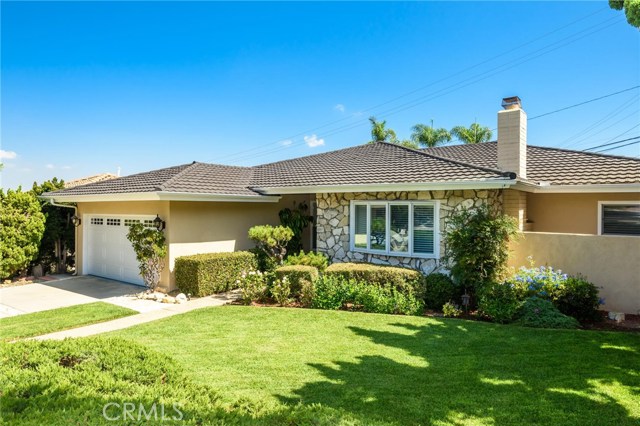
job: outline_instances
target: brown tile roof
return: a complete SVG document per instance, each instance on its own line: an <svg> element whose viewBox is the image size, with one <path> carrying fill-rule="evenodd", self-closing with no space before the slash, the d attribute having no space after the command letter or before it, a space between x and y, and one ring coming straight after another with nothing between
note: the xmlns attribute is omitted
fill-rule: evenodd
<svg viewBox="0 0 640 426"><path fill-rule="evenodd" d="M527 181L536 183L548 182L552 185L616 184L640 183L640 159L547 147L534 146L528 145L527 150ZM422 149L423 151L440 157L454 159L484 167L497 168L497 142L489 142L472 145L456 145Z"/></svg>
<svg viewBox="0 0 640 426"><path fill-rule="evenodd" d="M166 192L252 196L259 197L261 189L291 187L418 183L436 183L511 179L512 173L497 171L497 144L493 142L470 145L458 145L415 150L392 144L379 142L252 167L238 167L194 162L188 164L67 188L55 193L62 196L152 192ZM528 146L527 181L536 183L548 182L552 185L612 184L640 183L640 160L631 158L597 154L543 147Z"/></svg>
<svg viewBox="0 0 640 426"><path fill-rule="evenodd" d="M473 181L497 179L509 179L505 173L491 168L467 164L459 160L454 160L437 157L423 152L388 143L379 142L372 144L366 144L340 150L256 166L252 184L259 188L279 187L372 184Z"/></svg>
<svg viewBox="0 0 640 426"><path fill-rule="evenodd" d="M117 176L113 174L109 173L104 173L96 175L81 178L65 182L64 187L67 188L71 188L82 185L86 185L86 184L99 182L112 179L117 178Z"/></svg>
<svg viewBox="0 0 640 426"><path fill-rule="evenodd" d="M55 192L59 196L128 193L161 192L213 194L258 196L261 195L249 189L252 172L252 168L210 164L193 162L193 163L151 171L66 189Z"/></svg>

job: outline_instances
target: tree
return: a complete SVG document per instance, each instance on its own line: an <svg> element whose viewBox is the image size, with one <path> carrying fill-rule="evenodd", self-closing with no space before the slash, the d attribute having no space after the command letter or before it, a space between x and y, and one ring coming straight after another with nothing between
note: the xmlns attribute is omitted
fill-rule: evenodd
<svg viewBox="0 0 640 426"><path fill-rule="evenodd" d="M492 137L492 132L488 127L482 126L477 123L473 123L470 127L458 126L454 127L451 131L451 134L466 144L472 144L484 142L488 142Z"/></svg>
<svg viewBox="0 0 640 426"><path fill-rule="evenodd" d="M609 4L612 9L619 10L624 10L628 23L636 28L640 29L640 0L609 0Z"/></svg>
<svg viewBox="0 0 640 426"><path fill-rule="evenodd" d="M74 227L71 223L72 209L54 206L44 200L40 200L41 210L46 217L45 230L40 245L38 255L32 264L43 264L45 273L51 271L59 273L66 272L67 256L75 251L75 234ZM34 182L31 192L37 197L44 193L58 190L64 188L64 181L54 177L52 180L46 181L39 185Z"/></svg>
<svg viewBox="0 0 640 426"><path fill-rule="evenodd" d="M434 147L440 144L451 141L452 137L450 132L443 128L433 128L433 126L429 126L422 124L418 124L412 127L413 132L411 136L412 140L421 146L426 147Z"/></svg>
<svg viewBox="0 0 640 426"><path fill-rule="evenodd" d="M487 283L498 281L506 268L509 252L509 241L519 235L516 219L500 213L490 206L483 205L475 208L464 208L453 212L446 222L446 231L444 240L446 249L445 260L451 265L450 269L453 280L457 284L473 293Z"/></svg>
<svg viewBox="0 0 640 426"><path fill-rule="evenodd" d="M307 213L309 209L307 204L304 202L298 204L294 203L293 209L287 208L280 210L279 217L282 225L292 230L293 235L286 247L287 253L291 254L300 252L302 249L302 234L305 228L313 221L313 217Z"/></svg>
<svg viewBox="0 0 640 426"><path fill-rule="evenodd" d="M371 135L372 139L371 142L386 142L397 143L397 136L394 130L386 128L386 120L382 121L377 121L375 117L372 116L368 118L371 123Z"/></svg>
<svg viewBox="0 0 640 426"><path fill-rule="evenodd" d="M163 232L153 228L149 228L138 222L130 225L127 237L132 244L139 265L139 269L145 285L149 290L154 290L159 283L162 271L164 268L164 259L167 254L166 240Z"/></svg>
<svg viewBox="0 0 640 426"><path fill-rule="evenodd" d="M255 226L249 229L248 234L249 238L256 243L258 249L275 260L278 265L281 265L287 252L286 246L292 238L294 234L290 228L283 226L274 227L270 225L263 225L259 226Z"/></svg>
<svg viewBox="0 0 640 426"><path fill-rule="evenodd" d="M32 192L22 192L21 187L16 190L8 190L6 193L0 188L0 203L1 207L0 216L0 252L1 256L0 263L0 278L4 279L13 277L17 273L26 268L33 259L37 256L40 243L45 227L45 217L40 208L40 204Z"/></svg>

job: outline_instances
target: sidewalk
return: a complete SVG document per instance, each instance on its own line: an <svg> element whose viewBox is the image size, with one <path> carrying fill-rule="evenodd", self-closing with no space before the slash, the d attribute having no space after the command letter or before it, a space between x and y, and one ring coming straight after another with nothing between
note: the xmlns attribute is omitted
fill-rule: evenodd
<svg viewBox="0 0 640 426"><path fill-rule="evenodd" d="M112 321L104 322L34 337L33 340L61 340L65 338L85 337L126 328L133 326L184 313L200 308L222 306L238 298L236 293L230 292L191 300L183 304L163 304L163 308L118 319Z"/></svg>

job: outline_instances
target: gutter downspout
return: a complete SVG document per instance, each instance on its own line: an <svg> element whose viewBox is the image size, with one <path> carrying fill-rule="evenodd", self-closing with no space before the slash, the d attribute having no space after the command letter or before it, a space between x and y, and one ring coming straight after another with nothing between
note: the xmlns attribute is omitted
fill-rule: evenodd
<svg viewBox="0 0 640 426"><path fill-rule="evenodd" d="M45 197L38 197L44 200L53 206L66 208L70 208L74 210L74 215L77 216L77 206L73 206L61 204L56 203L54 199ZM76 253L77 251L78 229L74 225L74 246ZM77 276L77 266L76 264L76 269L72 276Z"/></svg>

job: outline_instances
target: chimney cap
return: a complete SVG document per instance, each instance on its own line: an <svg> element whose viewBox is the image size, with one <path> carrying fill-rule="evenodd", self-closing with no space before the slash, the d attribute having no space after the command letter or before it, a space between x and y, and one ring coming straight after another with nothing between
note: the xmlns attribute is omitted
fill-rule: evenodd
<svg viewBox="0 0 640 426"><path fill-rule="evenodd" d="M503 98L501 106L506 110L517 109L521 108L521 99L517 96L512 96L514 97L509 97Z"/></svg>

